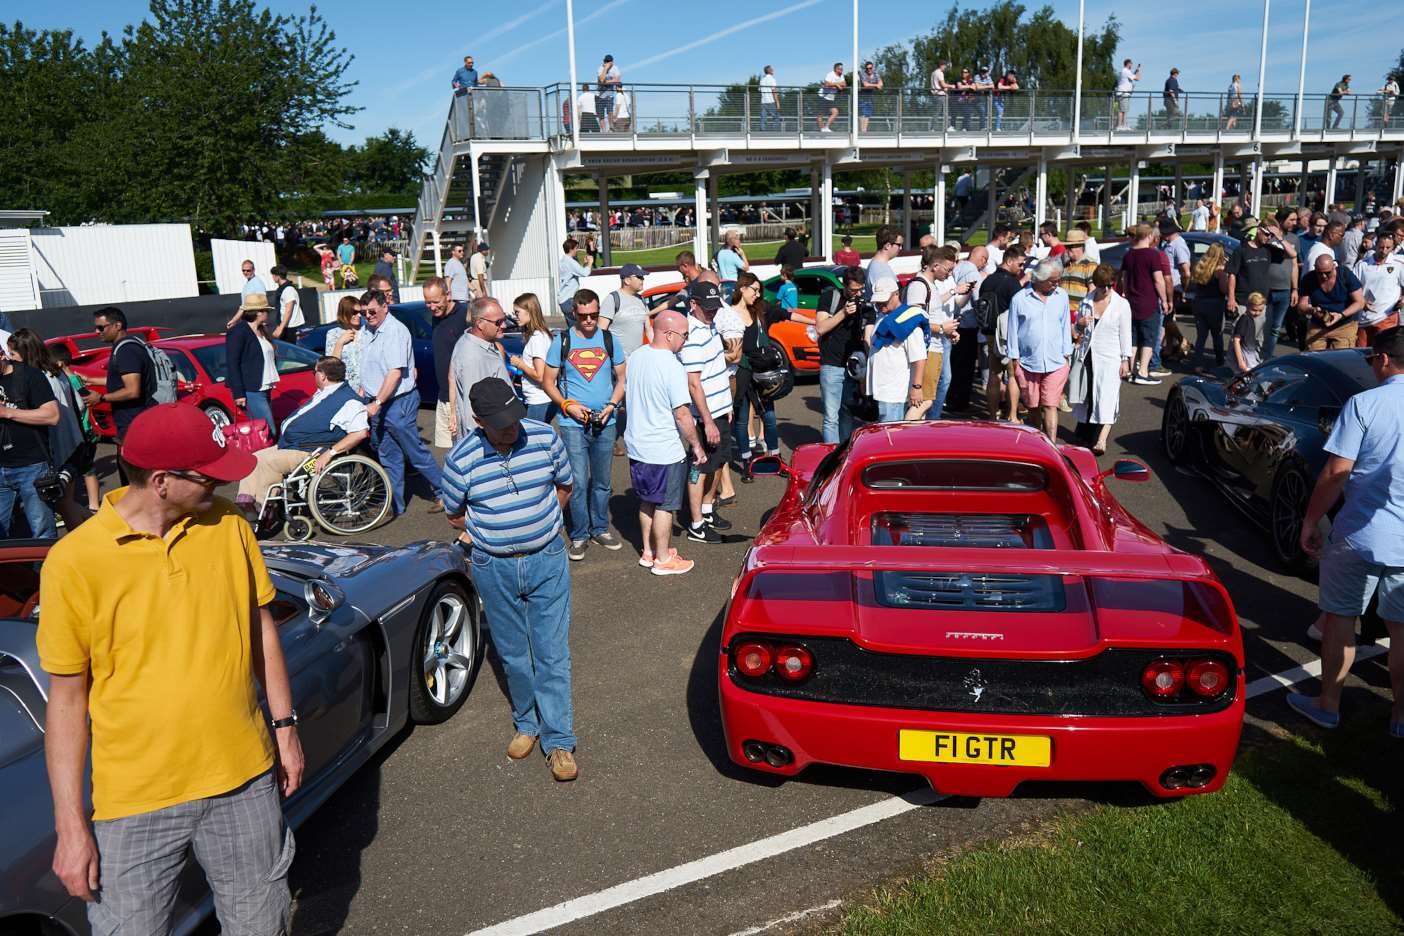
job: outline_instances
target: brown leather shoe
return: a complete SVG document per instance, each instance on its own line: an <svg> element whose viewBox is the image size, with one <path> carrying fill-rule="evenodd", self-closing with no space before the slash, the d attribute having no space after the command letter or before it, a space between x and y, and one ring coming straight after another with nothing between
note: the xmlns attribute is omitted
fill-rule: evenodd
<svg viewBox="0 0 1404 936"><path fill-rule="evenodd" d="M507 754L510 758L519 760L525 758L534 750L537 740L536 736L515 733L507 748Z"/></svg>
<svg viewBox="0 0 1404 936"><path fill-rule="evenodd" d="M578 775L578 769L573 753L561 748L552 750L548 756L548 763L554 780L561 782L567 782L574 781Z"/></svg>

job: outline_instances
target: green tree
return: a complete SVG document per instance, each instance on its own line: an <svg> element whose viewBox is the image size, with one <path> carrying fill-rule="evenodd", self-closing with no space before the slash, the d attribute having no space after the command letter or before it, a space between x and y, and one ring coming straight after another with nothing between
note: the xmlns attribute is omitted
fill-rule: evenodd
<svg viewBox="0 0 1404 936"><path fill-rule="evenodd" d="M417 196L424 171L430 155L428 149L420 145L412 132L406 132L392 127L380 135L367 138L363 147L352 149L348 156L347 184L354 190L366 193L390 193Z"/></svg>

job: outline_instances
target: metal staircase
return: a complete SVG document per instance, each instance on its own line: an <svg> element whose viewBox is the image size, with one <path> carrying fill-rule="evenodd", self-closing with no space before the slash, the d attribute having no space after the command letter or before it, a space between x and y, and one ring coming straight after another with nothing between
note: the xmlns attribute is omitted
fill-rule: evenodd
<svg viewBox="0 0 1404 936"><path fill-rule="evenodd" d="M479 154L478 181L481 191L475 193L471 157L465 146L469 141L473 122L466 95L454 98L434 167L424 178L410 241L412 264L411 282L420 283L439 273L451 254L452 246L462 243L469 250L490 231L503 194L509 190L518 159L511 154L492 152Z"/></svg>

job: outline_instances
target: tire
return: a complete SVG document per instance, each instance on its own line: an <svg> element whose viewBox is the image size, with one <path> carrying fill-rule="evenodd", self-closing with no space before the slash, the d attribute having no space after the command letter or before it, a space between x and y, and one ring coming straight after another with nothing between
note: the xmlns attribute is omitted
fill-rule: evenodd
<svg viewBox="0 0 1404 936"><path fill-rule="evenodd" d="M417 724L439 724L453 716L465 702L475 681L483 656L480 620L477 603L462 584L446 579L435 586L422 614L410 653L409 710L411 719Z"/></svg>
<svg viewBox="0 0 1404 936"><path fill-rule="evenodd" d="M1169 460L1175 465L1190 465L1196 461L1196 455L1193 426L1184 399L1183 392L1177 388L1169 395L1163 412L1161 434L1162 447Z"/></svg>
<svg viewBox="0 0 1404 936"><path fill-rule="evenodd" d="M384 469L375 461L362 455L351 454L338 458L311 480L307 495L308 507L315 521L324 529L333 534L346 536L364 533L381 523L389 514L392 508L390 481Z"/></svg>
<svg viewBox="0 0 1404 936"><path fill-rule="evenodd" d="M200 408L216 429L221 429L233 423L233 418L225 408L219 404L215 403L206 403Z"/></svg>
<svg viewBox="0 0 1404 936"><path fill-rule="evenodd" d="M313 530L312 522L306 516L298 516L287 519L285 527L285 535L289 540L301 542L311 538Z"/></svg>
<svg viewBox="0 0 1404 936"><path fill-rule="evenodd" d="M1274 553L1280 563L1294 575L1303 576L1310 574L1317 562L1301 550L1299 540L1303 517L1314 485L1303 467L1297 463L1289 463L1280 469L1273 482L1269 499L1269 516L1268 531Z"/></svg>

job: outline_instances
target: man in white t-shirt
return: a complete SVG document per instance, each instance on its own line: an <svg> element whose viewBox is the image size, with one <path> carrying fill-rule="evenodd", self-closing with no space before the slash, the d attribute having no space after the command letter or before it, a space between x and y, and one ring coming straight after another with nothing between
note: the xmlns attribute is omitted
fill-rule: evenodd
<svg viewBox="0 0 1404 936"><path fill-rule="evenodd" d="M934 99L935 117L938 129L946 129L948 113L947 109L949 84L946 80L946 70L950 67L950 63L944 59L939 61L930 78L930 91Z"/></svg>
<svg viewBox="0 0 1404 936"><path fill-rule="evenodd" d="M926 310L902 304L896 279L884 278L873 285L873 303L881 315L877 324L867 326L864 337L869 349L866 378L866 392L877 404L879 422L897 422L905 419L908 406L919 406L922 402L923 375L927 356L928 327Z"/></svg>
<svg viewBox="0 0 1404 936"><path fill-rule="evenodd" d="M1128 58L1124 60L1117 82L1115 96L1117 107L1117 129L1128 129L1128 123L1131 101L1135 83L1141 79L1141 68L1139 64L1132 70L1132 59Z"/></svg>
<svg viewBox="0 0 1404 936"><path fill-rule="evenodd" d="M839 113L838 94L847 88L844 76L844 65L837 61L830 72L826 74L818 92L819 106L816 118L818 130L823 133L831 132L831 124ZM827 117L823 116L826 109Z"/></svg>
<svg viewBox="0 0 1404 936"><path fill-rule="evenodd" d="M1404 259L1392 254L1394 241L1390 234L1381 233L1377 238L1373 255L1359 260L1352 270L1363 286L1365 306L1358 314L1358 344L1368 347L1376 335L1398 324L1400 310L1404 303Z"/></svg>
<svg viewBox="0 0 1404 936"><path fill-rule="evenodd" d="M774 68L770 65L765 65L763 74L758 83L761 109L761 130L780 129L780 98L777 81L774 75Z"/></svg>
<svg viewBox="0 0 1404 936"><path fill-rule="evenodd" d="M272 338L283 339L285 331L289 328L293 330L286 340L294 340L297 329L305 325L305 319L296 287L290 281L286 267L280 264L271 268L270 273L275 285L278 321L272 331Z"/></svg>
<svg viewBox="0 0 1404 936"><path fill-rule="evenodd" d="M469 261L469 286L474 298L485 298L490 296L487 279L487 273L489 265L488 255L490 248L487 242L479 241L475 250Z"/></svg>
<svg viewBox="0 0 1404 936"><path fill-rule="evenodd" d="M1209 210L1202 199L1196 199L1195 206L1191 213L1191 231L1207 231L1208 227L1208 221L1210 214Z"/></svg>
<svg viewBox="0 0 1404 936"><path fill-rule="evenodd" d="M626 396L631 414L623 436L629 458L632 487L640 502L639 515L642 538L640 564L656 575L674 575L689 572L695 563L682 559L670 545L673 517L681 509L689 468L688 452L694 464L701 465L708 460L690 410L691 397L687 373L677 356L687 338L689 327L686 317L666 309L656 315L651 343L636 349L626 360Z"/></svg>
<svg viewBox="0 0 1404 936"><path fill-rule="evenodd" d="M465 247L461 244L454 244L451 250L451 257L444 269L444 278L448 281L450 298L455 302L466 302L473 298L470 294L468 273L464 261Z"/></svg>
<svg viewBox="0 0 1404 936"><path fill-rule="evenodd" d="M580 132L598 132L601 128L596 113L596 96L589 83L581 84L580 90L576 97L575 108L578 116Z"/></svg>

